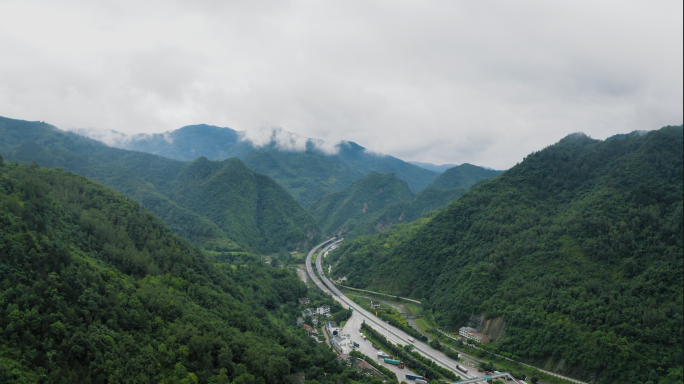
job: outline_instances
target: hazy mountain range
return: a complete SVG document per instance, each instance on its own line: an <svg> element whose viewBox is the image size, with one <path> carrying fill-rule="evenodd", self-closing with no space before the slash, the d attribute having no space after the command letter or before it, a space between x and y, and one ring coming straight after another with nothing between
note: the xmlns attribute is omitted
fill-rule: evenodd
<svg viewBox="0 0 684 384"><path fill-rule="evenodd" d="M200 124L188 126L164 133L127 135L111 130L85 129L71 129L76 133L103 142L112 147L150 153L183 161L191 161L201 156L214 160L223 160L233 157L241 159L253 170L271 176L305 206L328 193L340 191L356 180L371 172L384 173L393 173L407 182L410 189L415 193L420 192L441 173L455 165L450 164L438 165L416 162L406 162L392 156L369 152L363 147L351 141L328 143L321 140L300 137L293 133L278 129L269 129L258 131L238 131L228 128Z"/></svg>
<svg viewBox="0 0 684 384"><path fill-rule="evenodd" d="M237 158L220 161L210 161L202 156L189 163L151 154L109 147L100 142L69 132L62 131L49 124L10 119L0 117L0 153L7 161L36 162L41 166L60 167L107 185L131 198L141 202L178 234L204 248L222 250L245 248L257 252L276 252L282 249L296 249L308 247L310 243L318 240L320 231L315 221L298 202L271 178L253 171Z"/></svg>
<svg viewBox="0 0 684 384"><path fill-rule="evenodd" d="M447 331L469 324L494 339L483 349L585 380L598 382L677 383L682 379L683 217L683 126L668 126L656 131L619 134L601 142L578 132L527 157L505 173L465 163L437 173L392 157L374 154L350 141L331 145L276 129L261 137L205 125L191 126L163 134L127 136L112 132L95 140L42 123L0 117L0 279L0 378L18 382L34 382L45 372L53 379L82 381L93 376L123 379L134 372L144 381L254 382L254 377L271 377L270 382L291 382L289 374L307 369L307 376L343 383L349 373L327 352L301 341L305 335L295 329L296 297L323 298L301 284L291 270L267 267L256 254L292 262L286 251L307 249L324 236L342 233L349 238L329 259L335 276L346 276L349 285L413 297L422 301L422 309ZM107 367L106 360L127 367L124 373ZM350 315L340 307L339 320Z"/></svg>
<svg viewBox="0 0 684 384"><path fill-rule="evenodd" d="M669 126L652 132L617 135L604 141L594 140L581 133L571 134L556 144L532 154L500 176L476 186L432 216L419 222L392 227L384 233L345 242L334 256L340 260L332 275L348 277L347 283L355 287L419 298L445 329L455 332L461 325L472 325L493 337L497 353L524 356L531 362L564 361L553 369L586 380L593 379L602 382L658 382L658 372L668 372L668 384L681 380L683 309L683 133L682 126Z"/></svg>
<svg viewBox="0 0 684 384"><path fill-rule="evenodd" d="M376 154L353 142L348 141L332 144L319 140L304 138L280 129L269 130L257 136L250 136L248 132L239 132L231 129L207 125L193 125L160 134L141 134L129 136L113 131L102 131L90 129L73 130L74 132L103 142L113 147L156 154L178 160L191 161L202 155L211 160L223 160L233 157L241 159L254 171L270 176L286 189L305 206L331 192L339 191L370 172L393 173L407 182L412 191L419 192L440 174L388 155Z"/></svg>

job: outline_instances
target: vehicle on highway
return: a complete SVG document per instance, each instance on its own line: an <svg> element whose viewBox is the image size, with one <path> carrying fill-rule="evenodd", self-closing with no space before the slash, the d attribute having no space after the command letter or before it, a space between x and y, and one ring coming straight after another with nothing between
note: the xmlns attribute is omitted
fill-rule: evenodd
<svg viewBox="0 0 684 384"><path fill-rule="evenodd" d="M468 371L468 370L464 368L459 365L456 365L456 369L464 373L467 373Z"/></svg>
<svg viewBox="0 0 684 384"><path fill-rule="evenodd" d="M412 343L415 341L414 338L410 337L408 337L408 341Z"/></svg>
<svg viewBox="0 0 684 384"><path fill-rule="evenodd" d="M408 343L408 335L404 336L400 329L395 329L390 325L378 320L363 308L356 305L337 288L327 277L322 268L322 257L317 257L314 268L313 263L313 256L315 252L322 248L321 254L325 253L327 250L343 241L343 239L337 239L333 237L319 244L310 250L306 259L306 269L315 285L322 290L325 294L333 296L345 306L350 307L363 318L364 323L368 322L372 325L382 327L389 336L396 339L389 341ZM433 351L419 341L415 341L414 345L417 352L422 354L431 359L436 363L445 368L455 373L459 373L467 379L471 378L472 374L466 374L454 368L454 362L448 356L443 356L437 351ZM387 358L394 359L393 357L385 355L377 357L380 359ZM381 349L377 345L373 345L374 348Z"/></svg>
<svg viewBox="0 0 684 384"><path fill-rule="evenodd" d="M398 368L403 369L404 367L404 363L398 360L396 360L389 358L385 358L384 361L386 363L398 366Z"/></svg>

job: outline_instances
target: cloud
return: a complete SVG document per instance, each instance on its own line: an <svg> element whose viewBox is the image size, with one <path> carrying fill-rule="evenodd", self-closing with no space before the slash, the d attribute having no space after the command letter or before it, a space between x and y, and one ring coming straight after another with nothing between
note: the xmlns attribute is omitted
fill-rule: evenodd
<svg viewBox="0 0 684 384"><path fill-rule="evenodd" d="M240 141L248 141L258 148L272 144L277 148L284 151L299 152L307 151L307 145L311 145L315 148L327 154L338 154L340 143L328 142L318 139L312 139L300 136L295 133L287 131L279 127L262 126L262 127L239 132Z"/></svg>
<svg viewBox="0 0 684 384"><path fill-rule="evenodd" d="M116 131L97 128L74 128L69 131L96 140L100 141L112 147L121 147L131 142L133 138L130 136Z"/></svg>
<svg viewBox="0 0 684 384"><path fill-rule="evenodd" d="M510 167L531 152L553 143L572 132L582 131L596 138L683 122L682 2L578 1L563 3L540 0L460 2L435 0L428 2L359 1L331 2L280 1L258 2L204 0L195 2L110 0L86 4L69 0L57 4L46 0L0 1L0 46L4 47L0 67L0 114L8 117L45 121L63 128L98 127L128 134L164 132L202 122L248 132L266 125L296 133L297 138L278 133L273 137L285 148L302 148L302 137L319 137L328 152L343 140L352 140L372 151L411 160L435 163L474 163L501 169ZM252 135L255 140L270 139L272 132Z"/></svg>

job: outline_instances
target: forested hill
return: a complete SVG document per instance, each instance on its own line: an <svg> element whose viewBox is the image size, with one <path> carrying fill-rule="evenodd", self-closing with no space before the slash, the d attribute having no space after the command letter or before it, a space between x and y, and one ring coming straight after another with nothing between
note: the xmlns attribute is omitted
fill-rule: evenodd
<svg viewBox="0 0 684 384"><path fill-rule="evenodd" d="M438 189L446 190L455 188L470 187L479 181L493 178L498 176L504 172L485 169L471 164L466 163L448 169L438 176L430 185Z"/></svg>
<svg viewBox="0 0 684 384"><path fill-rule="evenodd" d="M466 163L448 169L438 176L428 187L423 190L410 202L398 202L387 207L372 218L365 234L371 234L383 231L395 224L408 222L416 220L432 211L443 207L460 197L472 186L479 182L496 177L504 171L495 171L486 169Z"/></svg>
<svg viewBox="0 0 684 384"><path fill-rule="evenodd" d="M246 256L229 264L214 264L135 201L87 179L59 169L41 169L36 165L4 163L0 159L0 383L246 383L257 384L292 383L291 373L305 372L307 379L330 384L372 381L352 369L348 370L324 344L318 344L295 325L299 312L296 299L311 294L293 272L264 264L259 258Z"/></svg>
<svg viewBox="0 0 684 384"><path fill-rule="evenodd" d="M215 162L200 158L192 162L182 162L154 155L108 147L101 143L72 133L61 131L48 124L0 118L0 154L8 161L30 162L36 160L41 166L60 167L103 183L138 201L159 217L178 234L205 248L217 250L236 250L241 246L257 252L277 252L284 249L306 248L312 242L317 242L320 231L315 221L285 190L272 180L249 169L238 158Z"/></svg>
<svg viewBox="0 0 684 384"><path fill-rule="evenodd" d="M430 219L409 226L399 225L384 233L351 241L337 251L342 258L333 275L349 277L349 284L423 298L439 324L454 330L482 314L487 318L501 318L505 324L505 338L494 341L494 349L544 365L550 357L559 371L588 380L592 375L600 382L681 382L682 358L683 256L683 141L682 126L671 126L639 136L619 137L604 141L593 140L582 134L572 134L554 145L526 157L524 161L493 180L475 187Z"/></svg>
<svg viewBox="0 0 684 384"><path fill-rule="evenodd" d="M326 234L331 235L339 232L353 236L367 233L367 227L374 215L393 203L402 202L410 202L415 196L408 187L407 183L391 173L383 174L373 172L356 181L343 191L329 194L313 203L309 209L312 214Z"/></svg>
<svg viewBox="0 0 684 384"><path fill-rule="evenodd" d="M95 139L104 140L110 145L120 148L156 154L182 161L191 161L201 156L218 161L233 157L237 157L244 161L252 170L272 177L305 207L328 193L341 191L352 183L370 172L387 173L394 173L401 179L406 180L412 191L417 192L428 186L439 174L406 162L391 156L375 154L367 151L364 147L352 142L342 142L337 145L337 152L333 154L324 152L318 148L318 140L306 139L306 149L298 150L283 148L274 140L264 146L256 147L250 141L241 140L239 132L230 129L201 124L183 127L176 130L160 134L142 134L127 136L114 131L77 130L77 132Z"/></svg>
<svg viewBox="0 0 684 384"><path fill-rule="evenodd" d="M340 231L351 238L385 231L394 224L413 221L430 212L445 206L462 195L475 183L498 176L503 171L492 171L468 164L463 164L451 168L444 172L429 186L414 196L403 186L405 183L392 174L383 175L372 173L354 183L341 192L330 194L312 204L309 209L326 233L331 234Z"/></svg>

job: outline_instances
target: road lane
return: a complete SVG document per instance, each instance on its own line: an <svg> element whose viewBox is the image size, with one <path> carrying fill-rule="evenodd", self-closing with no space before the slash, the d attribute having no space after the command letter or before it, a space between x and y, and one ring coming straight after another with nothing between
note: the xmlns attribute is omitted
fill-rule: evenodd
<svg viewBox="0 0 684 384"><path fill-rule="evenodd" d="M332 244L328 245L324 251L320 253L316 263L320 278L315 274L311 262L313 255L318 249L334 240L336 238L331 238L320 244L310 251L307 256L306 263L307 270L313 281L327 294L331 295L346 307L350 307L364 318L368 324L374 327L379 332L384 333L388 340L396 344L409 344L408 338L411 337L401 330L381 320L348 298L332 284L323 272L321 258L325 251L333 245L345 240L341 239ZM431 359L441 366L466 379L476 378L483 375L471 369L466 374L456 369L457 362L440 352L432 348L419 340L415 340L412 344L414 345L416 351Z"/></svg>

